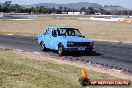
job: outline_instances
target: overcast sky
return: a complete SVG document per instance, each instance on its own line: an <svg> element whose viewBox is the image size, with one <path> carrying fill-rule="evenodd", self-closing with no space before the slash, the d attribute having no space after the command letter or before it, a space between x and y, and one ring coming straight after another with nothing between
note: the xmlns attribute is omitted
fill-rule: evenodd
<svg viewBox="0 0 132 88"><path fill-rule="evenodd" d="M10 0L13 1L14 4L28 5L32 4L41 3L67 3L82 2L87 2L94 3L98 3L102 5L120 5L124 7L126 7L132 9L132 0ZM4 2L8 0L0 0L0 2Z"/></svg>

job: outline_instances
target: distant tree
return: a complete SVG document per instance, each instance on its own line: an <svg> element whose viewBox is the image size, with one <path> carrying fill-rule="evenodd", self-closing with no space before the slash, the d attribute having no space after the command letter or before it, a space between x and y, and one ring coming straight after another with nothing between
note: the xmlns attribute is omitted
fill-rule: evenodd
<svg viewBox="0 0 132 88"><path fill-rule="evenodd" d="M40 7L38 6L35 7L35 12L36 14L40 14Z"/></svg>
<svg viewBox="0 0 132 88"><path fill-rule="evenodd" d="M112 15L112 11L105 11L105 15Z"/></svg>
<svg viewBox="0 0 132 88"><path fill-rule="evenodd" d="M86 8L84 7L83 6L80 10L80 12L86 12Z"/></svg>
<svg viewBox="0 0 132 88"><path fill-rule="evenodd" d="M63 11L63 7L61 5L58 10L59 12L60 15Z"/></svg>
<svg viewBox="0 0 132 88"><path fill-rule="evenodd" d="M0 12L2 12L2 6L0 4Z"/></svg>
<svg viewBox="0 0 132 88"><path fill-rule="evenodd" d="M8 7L11 5L12 1L5 1L4 5Z"/></svg>
<svg viewBox="0 0 132 88"><path fill-rule="evenodd" d="M100 11L98 11L102 14L105 14L106 12L104 9L100 8L99 7Z"/></svg>
<svg viewBox="0 0 132 88"><path fill-rule="evenodd" d="M88 7L86 14L90 14L91 16L91 14L95 14L95 10L91 7Z"/></svg>
<svg viewBox="0 0 132 88"><path fill-rule="evenodd" d="M70 12L73 10L71 8L67 8L67 11Z"/></svg>
<svg viewBox="0 0 132 88"><path fill-rule="evenodd" d="M56 14L54 13L56 13L56 8L54 7L51 8L52 13Z"/></svg>
<svg viewBox="0 0 132 88"><path fill-rule="evenodd" d="M10 12L11 5L12 1L6 1L3 5L3 12Z"/></svg>
<svg viewBox="0 0 132 88"><path fill-rule="evenodd" d="M20 5L16 4L15 5L11 7L11 12L20 13L24 10L23 9Z"/></svg>
<svg viewBox="0 0 132 88"><path fill-rule="evenodd" d="M56 9L56 14L61 14L63 12L59 9Z"/></svg>
<svg viewBox="0 0 132 88"><path fill-rule="evenodd" d="M122 11L117 11L117 15L122 15Z"/></svg>
<svg viewBox="0 0 132 88"><path fill-rule="evenodd" d="M68 12L68 8L66 7L65 6L63 11L65 12Z"/></svg>
<svg viewBox="0 0 132 88"><path fill-rule="evenodd" d="M39 9L39 13L44 13L44 6L40 6Z"/></svg>
<svg viewBox="0 0 132 88"><path fill-rule="evenodd" d="M35 12L35 8L33 7L31 7L31 13L33 14L37 14Z"/></svg>
<svg viewBox="0 0 132 88"><path fill-rule="evenodd" d="M124 10L123 13L123 15L128 15L128 11L126 10Z"/></svg>
<svg viewBox="0 0 132 88"><path fill-rule="evenodd" d="M132 10L130 10L129 13L129 15L132 15Z"/></svg>
<svg viewBox="0 0 132 88"><path fill-rule="evenodd" d="M51 7L38 6L29 8L23 7L17 4L12 4L11 5L12 1L5 1L5 3L1 5L0 6L0 12L11 13L9 12L20 13L26 13L41 14L52 14L50 13L57 14L62 14L62 12L77 12L75 11L80 12L86 12L86 14L92 14L99 13L107 15L132 15L132 10L122 10L124 11L120 10L114 10L108 11L101 8L95 9L91 7L85 8L87 7L82 7L82 8L78 10L79 9L76 9L65 7L60 6L59 8ZM110 6L104 6L107 7L112 7Z"/></svg>

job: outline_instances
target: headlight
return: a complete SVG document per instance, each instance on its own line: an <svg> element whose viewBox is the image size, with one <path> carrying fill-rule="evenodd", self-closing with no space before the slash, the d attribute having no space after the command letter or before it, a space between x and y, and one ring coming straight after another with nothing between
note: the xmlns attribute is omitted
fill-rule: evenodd
<svg viewBox="0 0 132 88"><path fill-rule="evenodd" d="M70 47L72 47L74 44L74 42L67 42L67 46Z"/></svg>

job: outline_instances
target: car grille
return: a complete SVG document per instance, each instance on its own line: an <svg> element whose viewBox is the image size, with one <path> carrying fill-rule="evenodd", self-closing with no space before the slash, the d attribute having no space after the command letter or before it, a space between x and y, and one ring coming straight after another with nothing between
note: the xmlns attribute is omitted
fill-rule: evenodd
<svg viewBox="0 0 132 88"><path fill-rule="evenodd" d="M76 47L82 46L89 47L90 46L90 42L74 42L74 46L78 46Z"/></svg>

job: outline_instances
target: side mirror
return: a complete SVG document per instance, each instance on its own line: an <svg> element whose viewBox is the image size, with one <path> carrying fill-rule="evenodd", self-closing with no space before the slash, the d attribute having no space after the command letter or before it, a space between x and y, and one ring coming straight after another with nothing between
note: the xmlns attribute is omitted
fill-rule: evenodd
<svg viewBox="0 0 132 88"><path fill-rule="evenodd" d="M84 38L85 38L85 36L81 36Z"/></svg>

